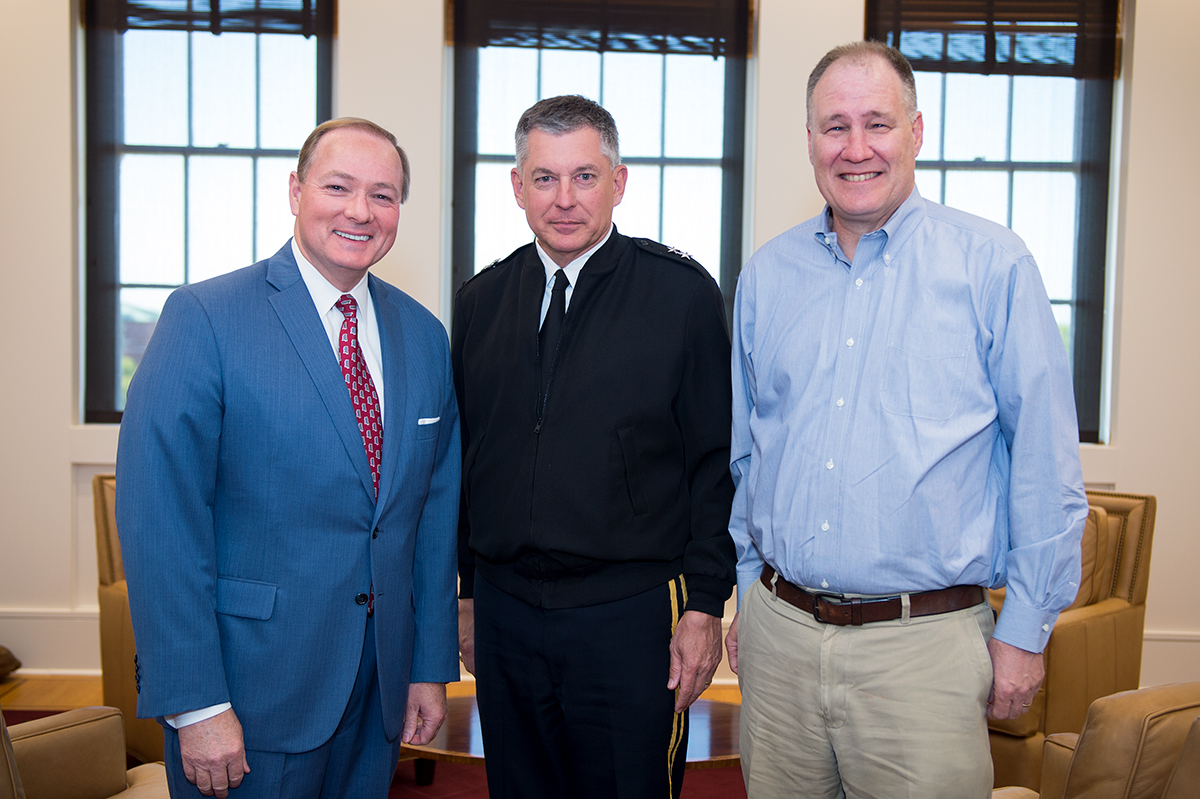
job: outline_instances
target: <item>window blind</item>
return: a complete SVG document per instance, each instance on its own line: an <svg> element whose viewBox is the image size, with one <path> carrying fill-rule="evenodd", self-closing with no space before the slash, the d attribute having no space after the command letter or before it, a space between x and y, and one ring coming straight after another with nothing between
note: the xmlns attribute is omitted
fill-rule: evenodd
<svg viewBox="0 0 1200 799"><path fill-rule="evenodd" d="M331 34L334 14L333 3L310 0L88 0L89 12L86 17L90 26L120 33L133 29L209 32L215 34L227 32L266 34L276 33L309 36Z"/></svg>
<svg viewBox="0 0 1200 799"><path fill-rule="evenodd" d="M1055 76L1112 79L1120 0L867 0L867 37L899 48L910 61L914 69L922 71Z"/></svg>
<svg viewBox="0 0 1200 799"><path fill-rule="evenodd" d="M457 46L475 47L498 46L597 51L648 52L675 54L707 54L717 57L746 57L748 40L749 0L581 0L573 2L558 0L455 0L454 39Z"/></svg>

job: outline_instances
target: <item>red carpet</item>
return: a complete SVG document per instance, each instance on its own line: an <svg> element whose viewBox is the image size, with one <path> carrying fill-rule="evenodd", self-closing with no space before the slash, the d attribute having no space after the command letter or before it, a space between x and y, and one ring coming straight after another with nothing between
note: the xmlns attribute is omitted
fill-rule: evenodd
<svg viewBox="0 0 1200 799"><path fill-rule="evenodd" d="M396 775L388 795L389 799L488 799L484 766L436 763L434 783L428 787L416 785L414 760L404 760L399 763ZM713 769L690 769L685 772L682 799L746 799L740 768L717 768ZM53 715L56 711L5 710L3 714L8 725Z"/></svg>
<svg viewBox="0 0 1200 799"><path fill-rule="evenodd" d="M20 710L4 709L3 713L5 724L9 726L57 714L60 711L52 710Z"/></svg>
<svg viewBox="0 0 1200 799"><path fill-rule="evenodd" d="M484 768L480 766L448 763L437 763L433 785L425 787L415 785L414 760L400 762L388 799L484 799L488 796ZM746 799L740 768L715 768L686 770L682 794L682 799Z"/></svg>

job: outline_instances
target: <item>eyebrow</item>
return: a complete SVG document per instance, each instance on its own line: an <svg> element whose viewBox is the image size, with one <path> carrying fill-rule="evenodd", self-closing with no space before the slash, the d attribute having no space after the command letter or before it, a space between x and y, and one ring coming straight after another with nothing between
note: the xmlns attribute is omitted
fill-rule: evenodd
<svg viewBox="0 0 1200 799"><path fill-rule="evenodd" d="M883 119L890 120L898 118L892 113L876 109L872 109L858 118L866 120L882 118ZM821 124L827 124L831 122L853 121L854 117L843 112L838 112L818 119Z"/></svg>
<svg viewBox="0 0 1200 799"><path fill-rule="evenodd" d="M570 174L576 174L586 172L590 173L600 171L600 167L594 164L584 164L576 167ZM543 167L535 167L530 171L534 175L548 175L552 176L556 174L553 170Z"/></svg>
<svg viewBox="0 0 1200 799"><path fill-rule="evenodd" d="M354 183L359 182L355 176L341 171L333 171L319 176L319 181L323 183L332 180L338 180L344 182ZM381 181L371 185L371 189L385 188L394 191L398 191L398 188L392 182Z"/></svg>

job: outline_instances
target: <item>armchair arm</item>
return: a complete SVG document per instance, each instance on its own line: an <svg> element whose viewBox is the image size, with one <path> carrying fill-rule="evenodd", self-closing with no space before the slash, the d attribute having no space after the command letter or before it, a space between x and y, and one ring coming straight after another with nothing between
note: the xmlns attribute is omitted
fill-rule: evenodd
<svg viewBox="0 0 1200 799"><path fill-rule="evenodd" d="M1039 794L1028 788L1022 787L1005 787L993 790L992 795L992 799L1039 799Z"/></svg>
<svg viewBox="0 0 1200 799"><path fill-rule="evenodd" d="M1079 737L1078 733L1056 733L1046 738L1043 744L1041 782L1041 795L1047 797L1062 797L1070 765Z"/></svg>
<svg viewBox="0 0 1200 799"><path fill-rule="evenodd" d="M116 795L111 799L169 799L166 775L164 766L160 763L153 763L139 766L127 772L128 789Z"/></svg>
<svg viewBox="0 0 1200 799"><path fill-rule="evenodd" d="M15 725L9 729L15 760L27 794L42 799L105 799L126 790L125 748L122 716L118 709L103 707L91 707L72 710L49 717Z"/></svg>

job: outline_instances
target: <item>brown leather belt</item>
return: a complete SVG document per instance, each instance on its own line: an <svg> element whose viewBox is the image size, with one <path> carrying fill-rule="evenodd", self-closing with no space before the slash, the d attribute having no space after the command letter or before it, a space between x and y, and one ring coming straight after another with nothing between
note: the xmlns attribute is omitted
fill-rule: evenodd
<svg viewBox="0 0 1200 799"><path fill-rule="evenodd" d="M839 594L810 593L780 577L770 565L764 565L760 580L781 599L813 616L817 621L830 624L859 626L866 623L899 619L902 615L902 602L899 596L876 598L843 597ZM910 617L936 615L972 607L985 601L985 590L977 585L958 585L944 589L910 594Z"/></svg>

